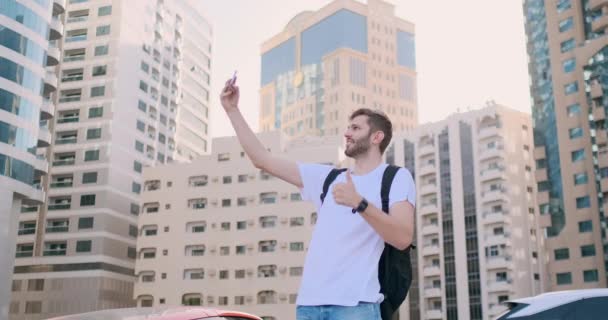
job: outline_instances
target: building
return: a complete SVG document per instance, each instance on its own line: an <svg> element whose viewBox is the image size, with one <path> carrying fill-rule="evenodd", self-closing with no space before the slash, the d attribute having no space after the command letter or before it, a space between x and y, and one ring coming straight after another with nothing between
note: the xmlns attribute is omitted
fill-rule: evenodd
<svg viewBox="0 0 608 320"><path fill-rule="evenodd" d="M414 39L414 25L394 15L395 6L382 0L368 0L366 4L351 0L336 0L317 11L306 11L295 16L286 26L284 30L261 45L260 131L280 130L290 137L314 135L341 135L350 112L360 107L371 107L382 110L392 118L396 130L411 129L418 124L416 89L416 71Z"/></svg>
<svg viewBox="0 0 608 320"><path fill-rule="evenodd" d="M608 208L608 147L606 114L608 110L608 97L605 93L608 85L605 57L608 39L605 35L608 18L608 1L595 0L585 1L562 0L556 1L528 0L524 4L529 61L530 85L534 123L535 152L539 211L549 253L549 290L558 290L606 287L606 264L608 260L608 240L606 236L606 215Z"/></svg>
<svg viewBox="0 0 608 320"><path fill-rule="evenodd" d="M32 251L34 247L23 244L17 248L18 238L35 233L36 223L20 221L22 207L27 208L41 204L45 199L45 194L41 187L48 171L48 165L44 152L38 149L49 145L51 141L51 130L49 124L55 112L55 93L58 83L56 69L59 59L58 43L63 35L64 27L60 17L65 10L65 0L45 0L31 1L0 0L0 250L5 253L0 260L0 319L6 319L9 313L21 309L36 310L37 304L20 305L11 303L11 285L15 254L19 255L26 251Z"/></svg>
<svg viewBox="0 0 608 320"><path fill-rule="evenodd" d="M236 137L214 138L212 154L186 164L173 164L148 168L144 172L143 206L139 221L137 251L135 296L139 306L188 305L201 305L245 311L274 319L294 319L295 305L305 254L316 218L315 207L310 203L300 201L300 193L296 187L256 169L244 153ZM258 135L264 144L272 152L287 157L304 161L339 164L344 157L340 147L342 139L335 137L302 138L289 144L277 131Z"/></svg>
<svg viewBox="0 0 608 320"><path fill-rule="evenodd" d="M396 135L386 154L387 161L410 168L417 180L417 245L412 260L415 267L415 281L401 311L401 319L470 319L489 319L506 308L499 303L511 299L538 294L543 291L544 258L537 220L531 121L529 115L498 106L490 106L480 110L454 115L443 121L421 126L411 131ZM254 168L243 152L235 136L215 139L213 153L188 164L176 164L146 169L144 176L143 211L139 221L136 297L140 306L192 304L243 310L276 319L293 319L301 269L315 220L314 207L309 203L301 203L297 188L265 174ZM295 160L346 165L342 145L342 137L305 137L292 140L276 132L259 134L266 147L276 154Z"/></svg>
<svg viewBox="0 0 608 320"><path fill-rule="evenodd" d="M69 0L64 15L65 27L59 71L58 98L52 143L49 149L50 169L46 204L39 211L21 215L20 222L24 229L36 228L36 233L19 236L14 273L13 303L22 306L10 319L37 319L102 309L134 306L133 292L136 240L143 167L176 161L187 161L208 151L208 119L212 30L206 19L182 2L170 1ZM24 306L35 303L37 308L26 313Z"/></svg>
<svg viewBox="0 0 608 320"><path fill-rule="evenodd" d="M417 185L416 255L414 263L416 267L413 285L401 315L409 315L409 319L492 319L507 308L500 304L507 300L535 295L544 291L544 262L547 258L542 249L543 238L539 232L534 169L532 122L529 115L492 103L482 109L454 114L442 121L423 125L411 131L396 135L392 146L387 149L387 162L410 168Z"/></svg>

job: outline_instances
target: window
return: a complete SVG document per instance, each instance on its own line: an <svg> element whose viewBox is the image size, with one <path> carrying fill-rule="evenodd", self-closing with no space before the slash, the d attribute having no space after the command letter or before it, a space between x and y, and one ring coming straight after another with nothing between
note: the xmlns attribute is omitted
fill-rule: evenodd
<svg viewBox="0 0 608 320"><path fill-rule="evenodd" d="M222 207L230 207L231 205L231 199L222 199Z"/></svg>
<svg viewBox="0 0 608 320"><path fill-rule="evenodd" d="M109 45L103 45L101 46L96 46L94 51L94 55L96 56L100 56L107 55L109 51Z"/></svg>
<svg viewBox="0 0 608 320"><path fill-rule="evenodd" d="M304 249L304 243L302 242L291 242L290 245L290 251L303 251Z"/></svg>
<svg viewBox="0 0 608 320"><path fill-rule="evenodd" d="M147 73L149 73L149 65L147 63L142 61L140 65L141 70Z"/></svg>
<svg viewBox="0 0 608 320"><path fill-rule="evenodd" d="M580 247L581 251L581 257L586 257L595 256L596 254L596 252L594 244L589 244L591 245L584 245Z"/></svg>
<svg viewBox="0 0 608 320"><path fill-rule="evenodd" d="M28 282L28 286L27 291L43 291L44 289L44 279L29 279Z"/></svg>
<svg viewBox="0 0 608 320"><path fill-rule="evenodd" d="M139 215L140 208L139 205L131 203L130 206L130 213L134 215Z"/></svg>
<svg viewBox="0 0 608 320"><path fill-rule="evenodd" d="M583 273L584 282L597 282L598 280L598 273L597 269L592 269L594 270L584 270Z"/></svg>
<svg viewBox="0 0 608 320"><path fill-rule="evenodd" d="M302 226L304 225L304 217L291 217L290 220L290 225L291 227Z"/></svg>
<svg viewBox="0 0 608 320"><path fill-rule="evenodd" d="M303 272L303 268L301 267L290 267L289 270L289 275L292 276L301 276Z"/></svg>
<svg viewBox="0 0 608 320"><path fill-rule="evenodd" d="M569 95L578 92L578 82L574 81L576 82L569 83L565 85L564 86L564 90L566 95Z"/></svg>
<svg viewBox="0 0 608 320"><path fill-rule="evenodd" d="M573 27L573 16L569 17L560 21L559 24L559 31L561 32L565 32L572 29Z"/></svg>
<svg viewBox="0 0 608 320"><path fill-rule="evenodd" d="M574 49L576 44L574 38L571 38L571 39L564 41L560 44L561 53L564 53Z"/></svg>
<svg viewBox="0 0 608 320"><path fill-rule="evenodd" d="M227 270L220 270L219 273L219 279L228 279L229 277L229 271Z"/></svg>
<svg viewBox="0 0 608 320"><path fill-rule="evenodd" d="M219 154L218 155L218 161L226 161L230 160L230 154L228 153L221 153Z"/></svg>
<svg viewBox="0 0 608 320"><path fill-rule="evenodd" d="M224 176L223 179L223 184L228 184L232 183L232 177L230 176Z"/></svg>
<svg viewBox="0 0 608 320"><path fill-rule="evenodd" d="M80 199L80 206L91 206L95 205L96 195L94 194L90 195L82 195Z"/></svg>
<svg viewBox="0 0 608 320"><path fill-rule="evenodd" d="M88 117L91 118L95 118L102 117L103 115L103 107L92 107L90 108L89 109L89 113Z"/></svg>
<svg viewBox="0 0 608 320"><path fill-rule="evenodd" d="M221 230L224 231L229 231L230 229L230 222L222 222L221 225Z"/></svg>
<svg viewBox="0 0 608 320"><path fill-rule="evenodd" d="M245 230L247 226L247 222L245 221L238 221L237 224L237 230Z"/></svg>
<svg viewBox="0 0 608 320"><path fill-rule="evenodd" d="M587 184L588 182L588 176L586 172L582 172L584 173L579 173L574 175L574 181L575 185Z"/></svg>
<svg viewBox="0 0 608 320"><path fill-rule="evenodd" d="M243 269L238 269L240 270L235 270L235 277L236 279L240 279L245 278L245 270Z"/></svg>
<svg viewBox="0 0 608 320"><path fill-rule="evenodd" d="M93 228L94 224L94 218L92 217L83 217L78 219L78 229L89 229Z"/></svg>
<svg viewBox="0 0 608 320"><path fill-rule="evenodd" d="M220 254L221 256L225 256L230 254L230 247L228 246L224 246L220 247Z"/></svg>
<svg viewBox="0 0 608 320"><path fill-rule="evenodd" d="M134 182L132 184L132 192L138 194L140 194L141 190L141 184Z"/></svg>
<svg viewBox="0 0 608 320"><path fill-rule="evenodd" d="M85 161L95 161L99 160L99 150L89 150L85 151Z"/></svg>
<svg viewBox="0 0 608 320"><path fill-rule="evenodd" d="M501 304L509 300L509 296L507 295L501 295L499 296L498 297L498 303Z"/></svg>
<svg viewBox="0 0 608 320"><path fill-rule="evenodd" d="M42 306L42 302L40 301L26 301L25 310L25 314L37 314L41 313Z"/></svg>
<svg viewBox="0 0 608 320"><path fill-rule="evenodd" d="M240 174L242 175L238 175L238 182L241 183L247 182L247 180L248 176L245 174Z"/></svg>
<svg viewBox="0 0 608 320"><path fill-rule="evenodd" d="M579 138L583 136L583 131L581 127L575 127L577 128L573 128L569 129L569 135L570 139L574 139Z"/></svg>
<svg viewBox="0 0 608 320"><path fill-rule="evenodd" d="M137 120L136 123L136 129L140 131L141 132L145 132L145 123L139 120Z"/></svg>
<svg viewBox="0 0 608 320"><path fill-rule="evenodd" d="M557 273L556 275L557 285L565 285L573 283L572 282L571 272L566 272L564 273Z"/></svg>
<svg viewBox="0 0 608 320"><path fill-rule="evenodd" d="M140 80L139 88L143 91L147 93L148 91L148 87L147 83L143 82L145 81Z"/></svg>
<svg viewBox="0 0 608 320"><path fill-rule="evenodd" d="M574 104L567 107L567 112L569 117L573 117L578 115L581 113L581 109L580 104Z"/></svg>
<svg viewBox="0 0 608 320"><path fill-rule="evenodd" d="M142 171L142 164L140 162L136 161L134 161L133 166L133 170L139 173L143 172Z"/></svg>
<svg viewBox="0 0 608 320"><path fill-rule="evenodd" d="M246 206L247 200L245 197L241 197L237 198L237 206Z"/></svg>
<svg viewBox="0 0 608 320"><path fill-rule="evenodd" d="M93 77L98 76L106 75L107 71L107 66L105 65L101 66L94 66L92 70L92 75Z"/></svg>
<svg viewBox="0 0 608 320"><path fill-rule="evenodd" d="M560 13L561 13L571 8L571 0L558 0L557 3L557 12Z"/></svg>
<svg viewBox="0 0 608 320"><path fill-rule="evenodd" d="M93 97L97 97L106 95L105 94L105 86L98 86L96 87L92 87L90 92L90 96Z"/></svg>
<svg viewBox="0 0 608 320"><path fill-rule="evenodd" d="M564 260L569 259L569 249L567 248L559 248L561 249L556 249L554 250L555 260Z"/></svg>
<svg viewBox="0 0 608 320"><path fill-rule="evenodd" d="M581 161L585 159L585 150L583 149L579 149L581 150L576 150L571 153L571 158L573 163L574 162Z"/></svg>
<svg viewBox="0 0 608 320"><path fill-rule="evenodd" d="M85 172L87 173L83 173L82 179L82 183L85 184L91 183L95 183L97 182L98 174L97 172Z"/></svg>
<svg viewBox="0 0 608 320"><path fill-rule="evenodd" d="M301 198L301 194L299 193L291 193L290 196L290 200L293 201L299 201L303 200Z"/></svg>
<svg viewBox="0 0 608 320"><path fill-rule="evenodd" d="M585 220L587 221L582 221L578 223L579 229L579 233L591 232L592 230L592 221L590 220Z"/></svg>
<svg viewBox="0 0 608 320"><path fill-rule="evenodd" d="M84 240L82 241L77 241L76 246L76 252L91 252L92 242L92 240Z"/></svg>
<svg viewBox="0 0 608 320"><path fill-rule="evenodd" d="M105 25L103 26L98 26L96 29L96 36L102 36L110 34L110 25Z"/></svg>
<svg viewBox="0 0 608 320"><path fill-rule="evenodd" d="M100 7L98 9L98 16L103 16L110 15L112 12L112 6L110 5L106 6Z"/></svg>
<svg viewBox="0 0 608 320"><path fill-rule="evenodd" d="M101 137L101 128L95 128L91 129L88 129L87 132L87 140L96 139L102 138Z"/></svg>
<svg viewBox="0 0 608 320"><path fill-rule="evenodd" d="M243 245L240 245L236 246L236 251L235 249L236 255L242 255L246 254L246 247Z"/></svg>
<svg viewBox="0 0 608 320"><path fill-rule="evenodd" d="M576 201L577 209L589 208L590 206L590 197L588 196L583 196L585 197L580 197L576 198Z"/></svg>
<svg viewBox="0 0 608 320"><path fill-rule="evenodd" d="M147 110L147 106L146 103L140 100L138 102L138 109L144 112L148 111Z"/></svg>
<svg viewBox="0 0 608 320"><path fill-rule="evenodd" d="M144 146L142 142L136 140L135 143L135 149L138 151L143 153Z"/></svg>
<svg viewBox="0 0 608 320"><path fill-rule="evenodd" d="M138 231L137 226L131 225L129 225L129 236L133 237L137 237Z"/></svg>
<svg viewBox="0 0 608 320"><path fill-rule="evenodd" d="M136 257L136 249L133 247L128 247L127 252L127 257L131 259L135 259Z"/></svg>
<svg viewBox="0 0 608 320"><path fill-rule="evenodd" d="M576 66L576 62L575 58L564 60L562 64L564 73L570 73L574 71Z"/></svg>

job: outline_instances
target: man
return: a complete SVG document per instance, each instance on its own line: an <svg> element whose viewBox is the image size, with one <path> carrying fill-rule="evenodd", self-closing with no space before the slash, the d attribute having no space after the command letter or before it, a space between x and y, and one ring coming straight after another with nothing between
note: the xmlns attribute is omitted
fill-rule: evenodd
<svg viewBox="0 0 608 320"><path fill-rule="evenodd" d="M415 188L412 177L408 170L401 168L395 176L389 194L389 215L381 210L380 188L384 170L387 166L382 160L382 155L389 144L392 136L392 124L385 115L368 109L359 109L351 115L349 125L344 135L346 139L345 154L355 160L354 167L339 175L331 185L322 204L320 197L326 177L333 168L326 165L298 163L276 157L266 150L247 124L238 108L239 88L234 85L234 80L228 80L221 94L221 102L234 128L240 143L256 168L261 169L301 189L302 198L313 202L317 206L318 218L307 253L302 280L298 294L296 315L298 320L361 320L381 320L379 305L383 298L378 278L378 263L386 242L398 249L406 249L412 242L414 222Z"/></svg>

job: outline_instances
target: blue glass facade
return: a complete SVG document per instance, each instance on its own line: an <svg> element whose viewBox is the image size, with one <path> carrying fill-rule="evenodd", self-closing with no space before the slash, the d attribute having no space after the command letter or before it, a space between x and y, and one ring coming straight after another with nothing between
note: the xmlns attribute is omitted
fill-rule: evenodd
<svg viewBox="0 0 608 320"><path fill-rule="evenodd" d="M35 123L38 123L39 119L39 107L30 101L24 98L5 90L0 87L0 109L18 116L25 119L31 120Z"/></svg>
<svg viewBox="0 0 608 320"><path fill-rule="evenodd" d="M34 154L36 150L37 138L25 129L16 127L6 122L0 121L0 143L8 144L18 149Z"/></svg>
<svg viewBox="0 0 608 320"><path fill-rule="evenodd" d="M413 34L403 31L397 30L396 34L397 38L397 62L399 65L407 67L416 70L415 47L415 38Z"/></svg>
<svg viewBox="0 0 608 320"><path fill-rule="evenodd" d="M334 51L339 48L348 48L365 53L367 53L367 18L363 16L346 9L343 9L330 16L302 32L301 37L301 42L302 46L301 53L301 66L319 63L324 55Z"/></svg>
<svg viewBox="0 0 608 320"><path fill-rule="evenodd" d="M22 24L28 28L41 35L45 39L47 39L49 34L49 27L47 21L38 15L27 7L18 2L14 0L0 0L0 15L4 15Z"/></svg>
<svg viewBox="0 0 608 320"><path fill-rule="evenodd" d="M280 75L296 69L296 46L295 37L293 37L270 50L262 55L261 68L261 85L264 86L273 81Z"/></svg>
<svg viewBox="0 0 608 320"><path fill-rule="evenodd" d="M549 189L549 204L539 204L541 208L541 214L551 214L552 225L547 230L547 236L557 236L565 226L565 215L563 205L563 190L562 186L557 128L556 124L554 94L552 81L550 57L544 0L527 0L524 5L526 20L527 39L532 44L528 46L529 66L529 71L532 81L530 90L533 100L534 138L535 146L544 146L546 153L546 167L548 175ZM543 212L545 207L547 212Z"/></svg>
<svg viewBox="0 0 608 320"><path fill-rule="evenodd" d="M25 88L29 89L37 95L42 95L43 79L31 71L24 67L12 61L2 57L0 57L0 77L4 78L10 81L17 83Z"/></svg>
<svg viewBox="0 0 608 320"><path fill-rule="evenodd" d="M34 167L25 162L17 159L15 159L0 153L0 175L6 176L29 185L33 184L34 172Z"/></svg>
<svg viewBox="0 0 608 320"><path fill-rule="evenodd" d="M10 29L2 26L0 26L0 46L3 46L16 52L23 55L31 60L35 63L41 65L41 66L46 65L46 51L41 47L33 41Z"/></svg>

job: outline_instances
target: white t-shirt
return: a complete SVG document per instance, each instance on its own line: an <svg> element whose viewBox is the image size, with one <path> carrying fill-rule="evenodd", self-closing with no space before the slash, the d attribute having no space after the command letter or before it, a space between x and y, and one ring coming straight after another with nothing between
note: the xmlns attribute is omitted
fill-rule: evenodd
<svg viewBox="0 0 608 320"><path fill-rule="evenodd" d="M325 165L298 163L303 185L301 192L303 200L313 201L317 209L318 217L306 257L302 279L296 303L303 306L333 305L354 306L361 302L381 302L383 298L378 279L378 263L384 247L384 241L380 236L358 213L353 214L352 209L335 203L332 193L333 186L337 183L344 183L346 179L345 172L341 173L330 186L322 206L320 196L325 179L333 167ZM382 164L366 175L351 175L357 192L377 208L381 209L381 184L383 173L388 164ZM415 186L410 171L401 167L394 178L389 195L389 207L398 202L407 201L415 205Z"/></svg>

